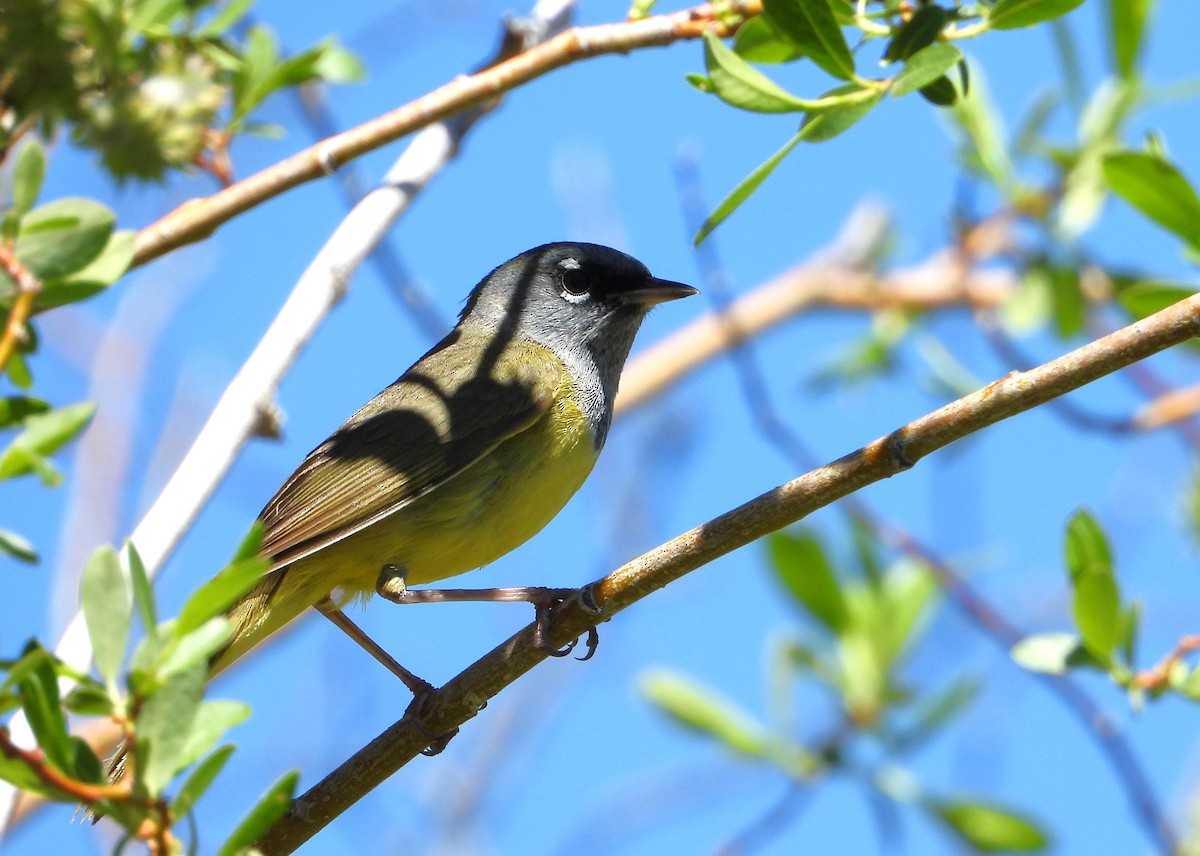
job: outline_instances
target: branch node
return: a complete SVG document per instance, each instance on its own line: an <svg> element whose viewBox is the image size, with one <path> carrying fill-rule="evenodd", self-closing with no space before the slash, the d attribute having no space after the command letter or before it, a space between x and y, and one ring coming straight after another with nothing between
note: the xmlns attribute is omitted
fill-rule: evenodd
<svg viewBox="0 0 1200 856"><path fill-rule="evenodd" d="M315 158L323 174L326 176L332 175L338 168L338 163L336 157L334 146L330 145L326 141L315 145Z"/></svg>
<svg viewBox="0 0 1200 856"><path fill-rule="evenodd" d="M275 441L281 440L283 435L283 426L285 421L284 412L272 399L265 398L256 405L253 424L251 430L252 436Z"/></svg>
<svg viewBox="0 0 1200 856"><path fill-rule="evenodd" d="M902 427L888 435L887 442L887 448L892 459L901 471L905 471L915 466L916 461L910 458L907 453L906 432Z"/></svg>

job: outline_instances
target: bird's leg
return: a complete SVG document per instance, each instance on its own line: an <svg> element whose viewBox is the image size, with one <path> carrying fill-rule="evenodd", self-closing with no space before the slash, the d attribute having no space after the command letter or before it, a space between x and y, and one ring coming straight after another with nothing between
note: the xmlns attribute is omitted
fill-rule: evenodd
<svg viewBox="0 0 1200 856"><path fill-rule="evenodd" d="M325 597L315 605L318 611L328 619L380 663L400 679L415 697L431 693L435 688L428 682L416 675L399 663L336 606L330 598Z"/></svg>
<svg viewBox="0 0 1200 856"><path fill-rule="evenodd" d="M554 648L548 641L550 625L555 611L568 601L576 600L590 612L599 613L589 587L578 588L516 587L481 589L408 589L404 570L394 565L384 565L376 584L377 594L394 603L401 604L445 602L529 602L535 607L535 646L551 656L562 657L572 652L579 640L574 640L561 649ZM593 627L588 630L586 643L587 653L578 659L585 660L592 658L598 645L598 631Z"/></svg>
<svg viewBox="0 0 1200 856"><path fill-rule="evenodd" d="M315 605L317 610L386 668L399 678L415 696L409 708L414 714L414 725L432 740L422 753L430 756L439 754L459 730L456 728L446 734L434 734L420 724L420 715L424 705L435 691L435 687L400 664L336 606L329 597L325 597Z"/></svg>

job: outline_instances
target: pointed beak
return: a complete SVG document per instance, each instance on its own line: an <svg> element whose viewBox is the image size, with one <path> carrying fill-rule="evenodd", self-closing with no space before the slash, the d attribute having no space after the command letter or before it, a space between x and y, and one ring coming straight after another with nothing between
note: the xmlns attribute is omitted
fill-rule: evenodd
<svg viewBox="0 0 1200 856"><path fill-rule="evenodd" d="M691 296L699 293L697 289L681 283L655 278L651 278L642 286L636 289L625 291L621 296L626 302L650 306Z"/></svg>

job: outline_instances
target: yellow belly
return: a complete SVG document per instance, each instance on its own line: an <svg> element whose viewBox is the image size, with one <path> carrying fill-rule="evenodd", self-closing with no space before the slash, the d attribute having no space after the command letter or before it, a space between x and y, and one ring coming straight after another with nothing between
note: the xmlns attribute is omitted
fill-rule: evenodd
<svg viewBox="0 0 1200 856"><path fill-rule="evenodd" d="M314 574L333 583L349 592L373 593L380 570L387 563L404 569L408 585L432 582L476 569L510 552L542 529L561 509L585 481L596 460L593 437L574 404L564 399L554 406L537 424L499 445L492 452L432 492L377 523L289 567L289 576Z"/></svg>
<svg viewBox="0 0 1200 856"><path fill-rule="evenodd" d="M233 642L212 663L211 673L215 674L331 592L340 591L347 597L373 594L382 567L392 564L403 570L410 586L440 580L483 566L508 553L537 533L555 516L589 476L597 457L593 434L571 396L559 394L545 416L442 485L382 520L278 571L284 574L277 588L267 582L235 607L230 616L238 630Z"/></svg>

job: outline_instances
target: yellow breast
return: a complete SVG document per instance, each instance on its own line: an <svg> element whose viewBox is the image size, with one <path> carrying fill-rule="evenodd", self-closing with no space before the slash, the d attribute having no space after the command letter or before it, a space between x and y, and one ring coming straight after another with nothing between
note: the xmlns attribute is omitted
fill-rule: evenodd
<svg viewBox="0 0 1200 856"><path fill-rule="evenodd" d="M426 495L371 526L289 567L289 578L307 577L330 589L339 587L350 593L372 594L382 566L389 563L405 569L408 584L421 584L443 579L483 566L508 553L540 531L564 506L589 476L597 457L593 433L577 405L573 387L565 381L547 412L534 425L498 445L491 452Z"/></svg>

